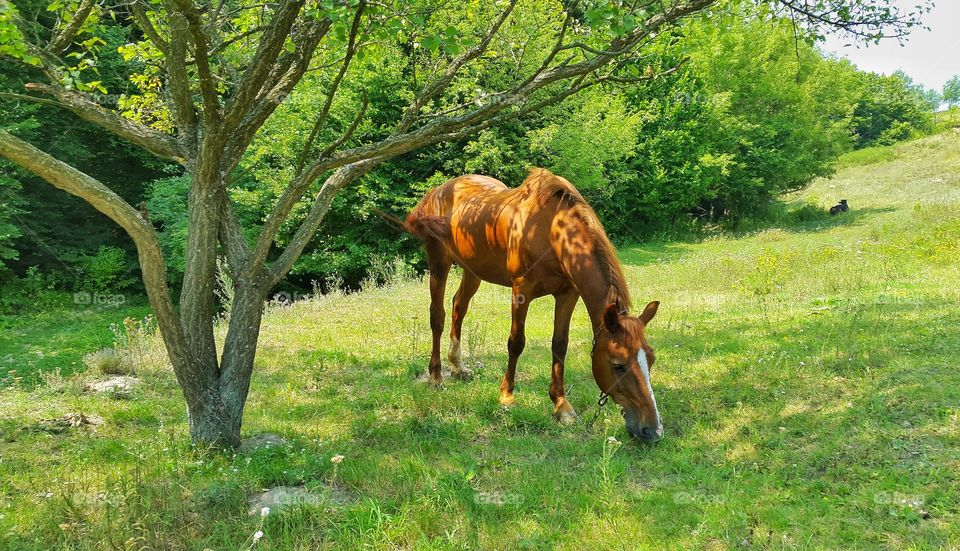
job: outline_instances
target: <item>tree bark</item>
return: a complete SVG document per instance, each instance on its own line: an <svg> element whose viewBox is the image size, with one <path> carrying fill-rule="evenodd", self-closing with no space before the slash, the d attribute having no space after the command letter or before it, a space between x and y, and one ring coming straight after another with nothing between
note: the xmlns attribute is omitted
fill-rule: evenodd
<svg viewBox="0 0 960 551"><path fill-rule="evenodd" d="M219 397L227 413L223 421L223 434L230 439L223 442L231 446L239 443L242 417L249 390L261 324L266 290L242 279L235 284L234 297L221 363L219 386Z"/></svg>

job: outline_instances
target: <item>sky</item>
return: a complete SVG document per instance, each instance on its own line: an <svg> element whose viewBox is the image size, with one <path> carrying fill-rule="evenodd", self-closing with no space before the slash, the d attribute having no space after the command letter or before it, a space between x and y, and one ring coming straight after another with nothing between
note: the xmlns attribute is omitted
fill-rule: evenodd
<svg viewBox="0 0 960 551"><path fill-rule="evenodd" d="M861 69L886 74L902 69L917 82L941 92L944 83L954 75L960 75L960 0L935 0L935 6L932 12L924 16L923 24L932 30L914 29L902 46L896 39L885 39L878 45L844 46L849 39L837 36L830 36L822 47L826 51L849 59ZM896 0L896 4L906 7L917 4L916 0Z"/></svg>

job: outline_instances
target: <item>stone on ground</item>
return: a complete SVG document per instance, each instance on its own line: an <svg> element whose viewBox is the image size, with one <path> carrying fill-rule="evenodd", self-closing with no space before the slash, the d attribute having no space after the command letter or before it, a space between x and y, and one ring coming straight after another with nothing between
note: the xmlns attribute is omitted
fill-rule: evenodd
<svg viewBox="0 0 960 551"><path fill-rule="evenodd" d="M88 382L83 386L86 391L98 393L112 393L130 394L140 384L139 378L127 376L115 376L104 380Z"/></svg>
<svg viewBox="0 0 960 551"><path fill-rule="evenodd" d="M287 441L278 435L270 433L263 433L243 440L239 448L239 452L243 454L247 454L262 448L272 448L283 447L289 444Z"/></svg>
<svg viewBox="0 0 960 551"><path fill-rule="evenodd" d="M329 506L342 505L352 501L347 491L336 487L326 486L308 489L304 486L278 486L263 491L248 498L248 514L253 515L260 515L264 507L269 508L271 513L293 506Z"/></svg>

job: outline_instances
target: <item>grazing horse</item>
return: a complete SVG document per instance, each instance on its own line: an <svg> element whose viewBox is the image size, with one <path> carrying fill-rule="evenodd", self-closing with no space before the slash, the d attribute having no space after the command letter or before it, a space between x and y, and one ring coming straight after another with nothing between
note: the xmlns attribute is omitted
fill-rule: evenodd
<svg viewBox="0 0 960 551"><path fill-rule="evenodd" d="M576 412L565 396L563 377L571 317L578 300L582 296L593 325L592 371L600 390L621 406L629 434L651 442L660 439L663 430L650 379L650 368L654 362L654 352L646 340L645 327L657 312L659 302L650 302L639 316L629 316L630 299L626 282L614 249L594 212L570 182L544 169L532 169L521 186L513 190L494 178L469 174L455 178L430 191L409 214L403 227L423 241L427 255L431 301L432 351L429 364L429 381L435 385L441 384L440 341L445 315L443 302L447 276L453 262L463 267L463 277L452 303L451 343L448 356L454 378L468 378L471 372L462 365L460 350L462 324L470 302L482 280L512 288L512 323L508 344L508 365L500 386L500 403L512 406L516 366L525 344L524 325L530 301L549 294L555 297L552 376L549 392L557 420L567 425L576 421Z"/></svg>

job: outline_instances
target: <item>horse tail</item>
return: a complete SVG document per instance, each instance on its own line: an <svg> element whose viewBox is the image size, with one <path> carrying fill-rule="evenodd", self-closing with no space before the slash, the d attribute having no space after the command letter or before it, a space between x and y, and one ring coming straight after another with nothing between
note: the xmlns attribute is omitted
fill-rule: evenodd
<svg viewBox="0 0 960 551"><path fill-rule="evenodd" d="M427 215L415 216L411 216L405 221L396 216L384 212L377 209L373 209L374 212L383 218L392 225L403 231L411 234L422 241L432 238L441 239L447 239L453 236L449 219L439 216Z"/></svg>
<svg viewBox="0 0 960 551"><path fill-rule="evenodd" d="M373 208L372 211L385 220L389 224L402 231L410 233L414 233L405 221L394 215L385 212L377 208Z"/></svg>

